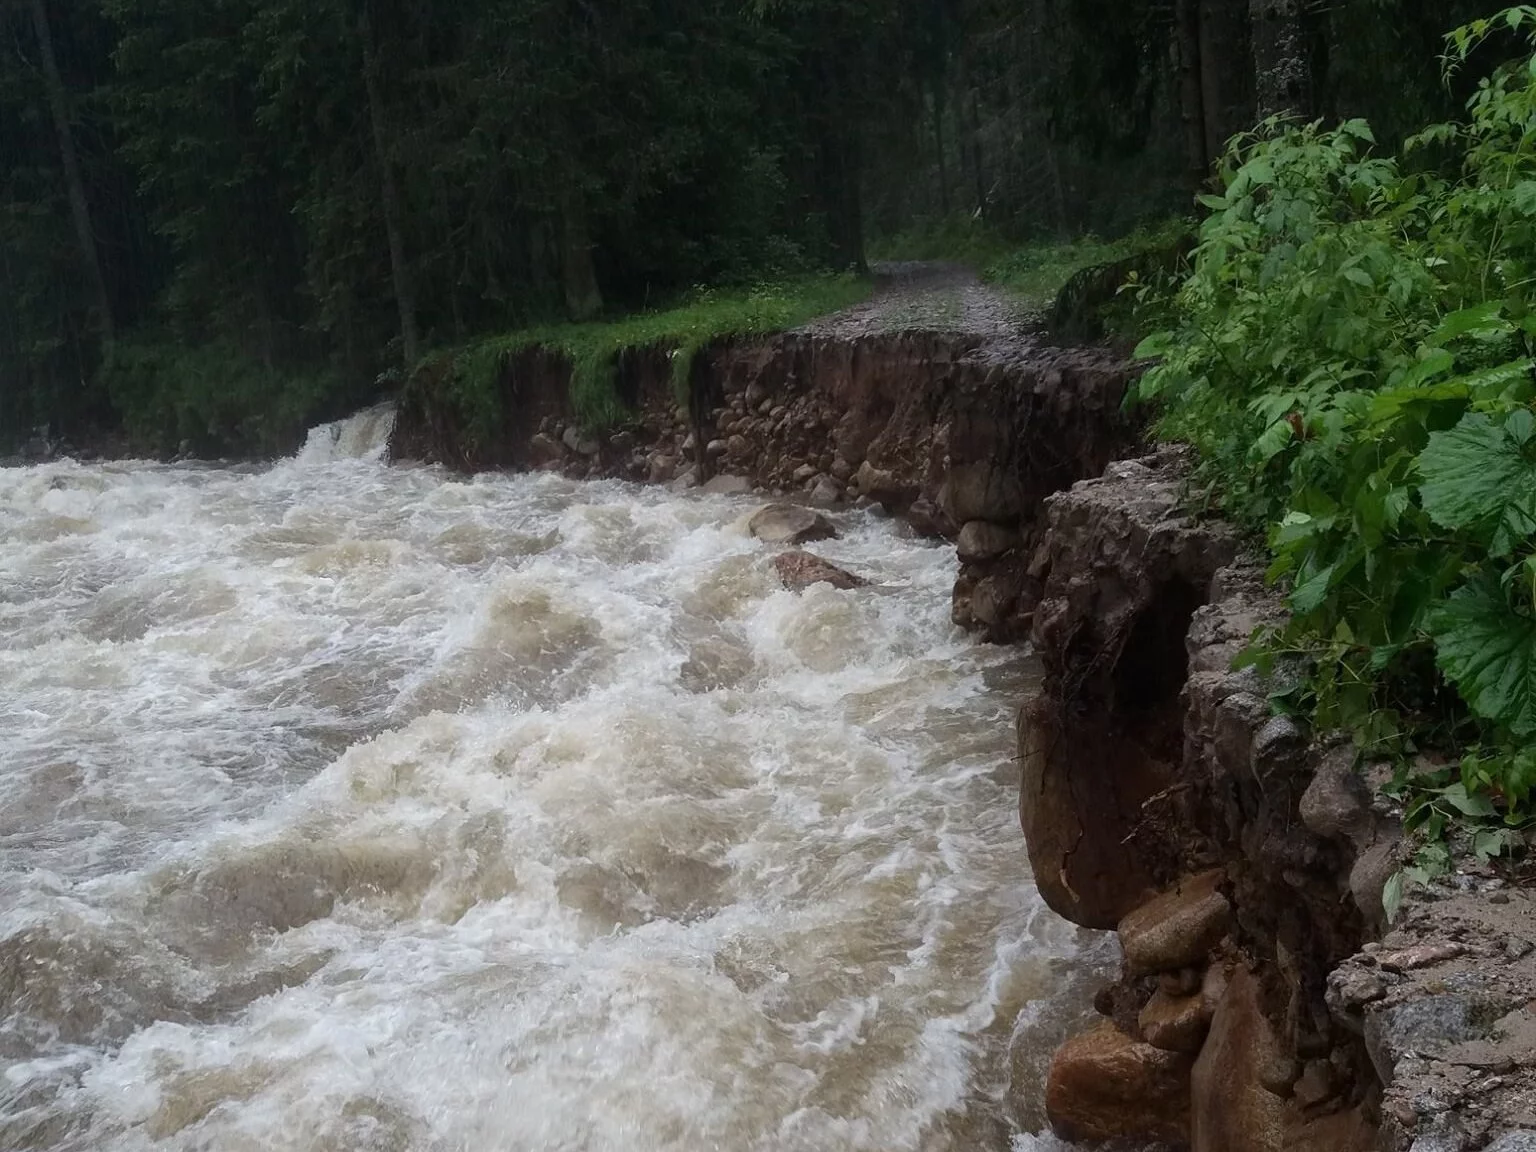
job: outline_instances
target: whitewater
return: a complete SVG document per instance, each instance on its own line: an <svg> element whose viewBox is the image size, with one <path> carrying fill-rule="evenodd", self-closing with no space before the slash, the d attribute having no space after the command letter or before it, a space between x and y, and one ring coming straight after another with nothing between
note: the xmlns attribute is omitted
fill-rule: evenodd
<svg viewBox="0 0 1536 1152"><path fill-rule="evenodd" d="M1040 1071L1007 1055L1015 1021L1053 1013L1101 946L1047 911L1030 881L1018 821L1012 716L1035 676L1020 650L977 645L948 620L955 553L870 512L845 512L819 554L872 580L869 589L786 592L744 522L760 502L539 475L470 477L383 461L388 408L314 430L302 452L273 466L56 462L0 470L0 1146L6 1149L671 1152L1038 1148L1009 1080Z"/></svg>

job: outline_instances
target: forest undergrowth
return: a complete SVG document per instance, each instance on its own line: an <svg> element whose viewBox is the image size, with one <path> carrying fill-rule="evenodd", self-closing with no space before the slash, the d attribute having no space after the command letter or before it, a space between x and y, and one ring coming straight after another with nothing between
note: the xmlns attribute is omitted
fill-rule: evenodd
<svg viewBox="0 0 1536 1152"><path fill-rule="evenodd" d="M1274 706L1326 731L1347 731L1362 758L1390 761L1418 854L1387 888L1390 914L1407 886L1445 872L1460 852L1490 859L1520 847L1536 820L1536 7L1521 5L1451 32L1443 61L1448 77L1473 65L1475 51L1496 37L1525 36L1529 49L1484 76L1461 121L1428 125L1394 152L1377 149L1370 126L1356 119L1333 128L1275 120L1233 141L1220 166L1220 191L1207 196L1191 273L1170 301L1142 287L1143 304L1164 308L1164 328L1142 342L1137 354L1156 359L1132 401L1159 405L1158 435L1198 449L1192 498L1205 509L1232 519L1268 544L1270 578L1289 587L1290 621L1256 639L1248 658L1278 675Z"/></svg>

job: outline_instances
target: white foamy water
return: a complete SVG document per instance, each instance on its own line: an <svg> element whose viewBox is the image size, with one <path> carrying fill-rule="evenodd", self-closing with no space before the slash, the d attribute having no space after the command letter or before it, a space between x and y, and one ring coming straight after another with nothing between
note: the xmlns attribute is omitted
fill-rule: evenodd
<svg viewBox="0 0 1536 1152"><path fill-rule="evenodd" d="M1008 1149L1006 1039L1022 1006L1049 998L1081 961L1076 932L1046 912L1029 882L1016 815L1011 716L1030 679L1018 652L974 645L948 623L953 551L905 538L892 523L851 514L820 552L884 585L854 592L780 590L768 551L741 528L752 503L536 476L467 478L380 463L387 410L317 430L300 456L269 469L59 462L0 473L0 1148L370 1151Z"/></svg>

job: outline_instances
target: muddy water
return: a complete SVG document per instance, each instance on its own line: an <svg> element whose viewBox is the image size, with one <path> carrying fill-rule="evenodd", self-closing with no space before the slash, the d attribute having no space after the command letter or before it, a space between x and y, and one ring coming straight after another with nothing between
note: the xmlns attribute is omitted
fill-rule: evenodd
<svg viewBox="0 0 1536 1152"><path fill-rule="evenodd" d="M57 463L0 472L0 1147L36 1149L379 1150L923 1150L1046 1147L1009 1125L1006 1048L1012 1020L1040 1012L1071 972L1094 959L1028 884L1014 806L1010 715L1031 675L1017 653L972 645L947 623L953 553L906 538L891 523L851 515L824 554L877 580L869 591L785 593L741 523L752 504L542 477L463 478L379 461L387 411L317 430L300 456L267 469Z"/></svg>

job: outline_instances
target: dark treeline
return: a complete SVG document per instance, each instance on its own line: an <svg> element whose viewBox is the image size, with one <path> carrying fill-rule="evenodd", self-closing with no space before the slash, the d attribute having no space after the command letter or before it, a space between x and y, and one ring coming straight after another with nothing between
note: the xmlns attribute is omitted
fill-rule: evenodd
<svg viewBox="0 0 1536 1152"><path fill-rule="evenodd" d="M1445 28L1487 6L1458 0L654 0L0 0L0 448L43 424L66 433L128 427L164 448L190 438L196 451L232 446L228 413L261 415L241 446L258 448L378 391L378 374L413 364L424 349L539 320L645 306L692 287L863 265L865 238L944 218L971 218L1014 236L1118 230L1186 206L1228 136L1267 114L1368 115L1387 136L1451 108L1434 63Z"/></svg>

